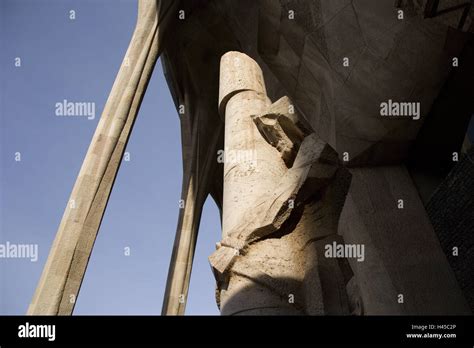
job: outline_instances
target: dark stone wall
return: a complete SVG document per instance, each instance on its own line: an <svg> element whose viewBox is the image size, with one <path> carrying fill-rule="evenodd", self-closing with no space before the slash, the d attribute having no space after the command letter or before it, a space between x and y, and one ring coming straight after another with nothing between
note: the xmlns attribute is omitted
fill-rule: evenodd
<svg viewBox="0 0 474 348"><path fill-rule="evenodd" d="M474 310L474 190L474 147L471 147L467 154L464 155L460 161L452 170L435 192L428 203L426 208L433 226L438 236L443 249L465 295L473 312ZM458 247L458 256L453 256L453 248Z"/></svg>

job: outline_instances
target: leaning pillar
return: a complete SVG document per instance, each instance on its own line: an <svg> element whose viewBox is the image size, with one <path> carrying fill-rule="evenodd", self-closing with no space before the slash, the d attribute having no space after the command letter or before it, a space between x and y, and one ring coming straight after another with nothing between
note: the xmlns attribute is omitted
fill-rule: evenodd
<svg viewBox="0 0 474 348"><path fill-rule="evenodd" d="M272 104L267 96L262 72L256 62L240 52L227 52L221 60L219 95L219 114L225 118L225 145L222 241L217 244L217 249L209 259L217 281L217 299L222 315L259 315L346 314L357 311L357 292L350 281L352 274L346 260L324 258L324 245L335 242L342 243L342 239L337 235L337 225L350 182L350 173L341 166L335 151L302 123L288 98L284 97Z"/></svg>
<svg viewBox="0 0 474 348"><path fill-rule="evenodd" d="M123 63L119 71L74 186L38 285L27 313L31 315L71 315L73 310L111 190L138 110L159 53L159 38L163 20L167 18L166 13L171 3L167 1L139 0L137 23Z"/></svg>

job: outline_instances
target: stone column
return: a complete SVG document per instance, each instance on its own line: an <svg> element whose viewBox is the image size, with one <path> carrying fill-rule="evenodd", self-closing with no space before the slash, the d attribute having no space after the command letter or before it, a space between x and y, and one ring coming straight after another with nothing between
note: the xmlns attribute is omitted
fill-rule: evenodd
<svg viewBox="0 0 474 348"><path fill-rule="evenodd" d="M223 238L209 259L217 280L217 300L223 315L243 315L342 314L349 313L353 307L346 292L346 286L352 275L347 263L345 269L340 260L325 258L323 249L326 244L336 241L342 244L342 240L337 234L337 224L350 181L350 175L346 169L341 167L336 152L318 138L314 132L303 125L289 99L284 97L272 104L266 95L264 79L259 66L250 57L238 52L228 52L221 59L219 102L220 115L225 117L225 145L223 219Z"/></svg>
<svg viewBox="0 0 474 348"><path fill-rule="evenodd" d="M33 315L68 315L72 313L110 193L140 104L160 50L159 43L163 21L170 16L166 15L172 3L168 1L140 0L138 4L138 18L130 44L108 99L73 189L37 288L27 313Z"/></svg>
<svg viewBox="0 0 474 348"><path fill-rule="evenodd" d="M219 99L220 114L225 116L225 143L223 209L223 237L229 233L232 227L238 224L242 212L254 203L256 197L272 193L275 181L282 177L286 170L284 162L280 160L278 151L267 143L260 134L250 115L262 114L272 104L267 96L262 72L256 62L247 56L236 52L230 52L222 57L221 64Z"/></svg>
<svg viewBox="0 0 474 348"><path fill-rule="evenodd" d="M162 315L184 315L185 311L195 250L199 228L200 220L204 203L210 191L210 184L212 180L212 174L215 170L217 145L221 136L221 130L218 126L214 133L205 140L201 134L199 127L204 126L197 121L192 122L193 119L190 114L186 114L181 119L183 154L183 172L182 195L183 205L180 209L175 239L172 253L162 309ZM202 105L198 103L194 116L199 119L198 114L208 112L208 105ZM207 151L203 154L201 146L206 146ZM189 103L185 102L186 110L190 110Z"/></svg>

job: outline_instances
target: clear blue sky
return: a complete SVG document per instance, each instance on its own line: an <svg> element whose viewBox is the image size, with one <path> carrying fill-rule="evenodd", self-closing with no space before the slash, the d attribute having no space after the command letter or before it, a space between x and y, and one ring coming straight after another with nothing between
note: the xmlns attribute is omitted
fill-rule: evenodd
<svg viewBox="0 0 474 348"><path fill-rule="evenodd" d="M0 0L1 117L0 186L0 243L39 244L39 257L37 263L26 259L0 259L0 314L24 314L32 297L72 188L133 31L136 19L137 5L135 0ZM182 171L179 119L166 84L160 62L158 62L146 94L127 149L131 157L129 162L123 162L117 177L77 302L74 314L160 314L165 284L178 216ZM207 260L220 236L219 214L214 203L209 197L203 213L186 314L218 314L214 296L214 280ZM92 120L82 117L59 117L55 115L55 104L65 99L74 102L94 102L96 117ZM69 10L76 11L76 20L69 20ZM124 247L131 247L131 256L124 256ZM15 162L15 152L21 152L21 162ZM15 57L21 58L21 67L15 67Z"/></svg>

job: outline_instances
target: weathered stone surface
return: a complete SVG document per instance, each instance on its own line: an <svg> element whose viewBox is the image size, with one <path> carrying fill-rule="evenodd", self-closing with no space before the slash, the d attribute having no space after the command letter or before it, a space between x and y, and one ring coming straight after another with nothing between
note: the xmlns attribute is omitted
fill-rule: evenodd
<svg viewBox="0 0 474 348"><path fill-rule="evenodd" d="M464 231L474 231L474 147L471 147L469 151L461 157L459 162L453 169L431 197L427 206L427 213L438 236L441 245L454 272L472 311L474 310L474 278L473 274L474 256L474 233L464 233Z"/></svg>
<svg viewBox="0 0 474 348"><path fill-rule="evenodd" d="M247 150L249 145L256 154L257 161L251 165L245 161L224 164L223 238L209 259L218 283L218 299L222 314L349 314L349 306L345 288L348 279L344 279L337 260L326 259L323 255L324 244L332 238L341 239L337 234L337 223L339 215L350 180L347 170L341 167L336 153L313 132L298 127L297 114L287 114L292 105L288 98L283 98L270 106L267 101L262 73L255 62L247 56L237 52L228 52L222 57L220 82L227 85L220 88L220 108L225 110L225 141L226 151ZM271 136L279 132L295 154L294 158ZM271 121L272 115L278 115L284 127L275 128ZM304 225L312 219L314 223Z"/></svg>
<svg viewBox="0 0 474 348"><path fill-rule="evenodd" d="M405 167L401 166L381 166L374 168L351 168L352 178L351 187L339 222L339 232L347 243L365 244L366 253L364 262L357 262L353 259L349 259L359 286L365 314L372 315L388 315L401 314L416 315L469 314L470 310L444 254L421 200ZM403 208L400 208L399 198L403 200ZM403 302L399 302L399 295L403 295Z"/></svg>
<svg viewBox="0 0 474 348"><path fill-rule="evenodd" d="M29 313L38 314L70 314L73 307L67 296L77 294L118 166L157 53L163 49L163 67L177 108L186 110L180 115L183 152L183 176L182 197L186 205L180 212L162 314L184 314L201 212L206 197L211 194L222 212L223 238L210 259L217 277L222 314L464 314L470 312L419 198L419 193L425 202L446 174L438 170L451 160L446 157L459 150L472 109L473 6L463 14L462 0L432 1L352 0L245 0L173 1L140 0L139 20L129 51L132 63L129 69L120 71L70 199L78 200L74 211L67 208ZM380 104L388 100L421 102L420 119L380 117ZM328 243L341 243L365 244L365 262L358 262L324 257L323 250ZM416 187L403 165L410 153L412 163L423 163L423 168L410 166ZM456 115L456 119L446 136L444 115ZM250 152L251 158L233 162L233 153ZM223 164L216 161L219 149L230 155ZM186 13L186 20L176 20L178 8ZM452 57L459 57L460 66L453 69ZM397 209L397 199L404 199L404 209ZM354 177L337 159L344 159ZM399 294L404 294L404 303L397 302ZM154 5L160 4L158 21ZM162 35L164 26L173 35ZM460 234L472 233L464 227ZM219 68L223 56L222 75ZM438 227L443 225L433 218Z"/></svg>

